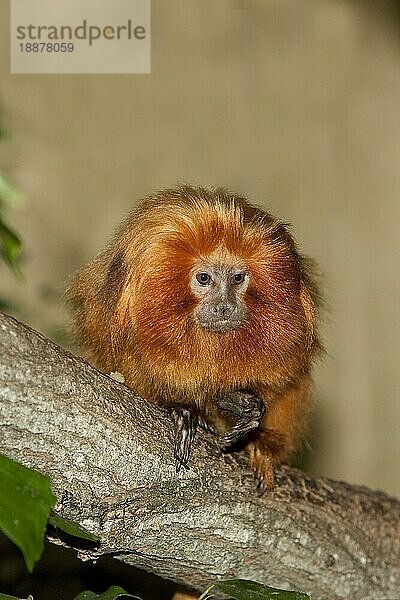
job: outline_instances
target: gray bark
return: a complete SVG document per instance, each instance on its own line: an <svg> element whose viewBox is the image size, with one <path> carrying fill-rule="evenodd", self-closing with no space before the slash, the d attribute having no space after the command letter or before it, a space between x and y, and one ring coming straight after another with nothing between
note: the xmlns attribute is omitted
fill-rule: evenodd
<svg viewBox="0 0 400 600"><path fill-rule="evenodd" d="M138 397L130 390L8 316L0 315L0 452L49 476L58 500L56 510L61 516L75 520L100 537L101 543L97 550L81 549L77 552L82 559L93 559L106 554L197 590L204 589L217 578L249 578L272 586L307 591L313 599L396 600L400 599L400 502L382 493L321 478L315 479L295 469L283 468L278 472L276 489L262 497L257 496L253 477L242 455L222 455L212 435L198 434L187 471L176 474L172 450L172 426L168 414Z"/></svg>

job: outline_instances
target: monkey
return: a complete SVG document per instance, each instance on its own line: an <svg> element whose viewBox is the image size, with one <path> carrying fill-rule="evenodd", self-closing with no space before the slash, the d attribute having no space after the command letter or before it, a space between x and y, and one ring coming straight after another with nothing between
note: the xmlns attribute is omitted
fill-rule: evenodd
<svg viewBox="0 0 400 600"><path fill-rule="evenodd" d="M311 369L322 348L318 332L319 291L309 261L300 254L286 224L246 199L223 188L209 189L185 184L161 191L146 198L129 214L106 249L74 276L65 295L72 311L72 328L86 358L106 374L116 370L123 375L126 384L142 397L169 410L175 423L174 453L177 469L188 464L190 450L198 425L216 432L222 450L243 444L261 492L273 488L275 467L292 456L299 447L306 430L310 408Z"/></svg>

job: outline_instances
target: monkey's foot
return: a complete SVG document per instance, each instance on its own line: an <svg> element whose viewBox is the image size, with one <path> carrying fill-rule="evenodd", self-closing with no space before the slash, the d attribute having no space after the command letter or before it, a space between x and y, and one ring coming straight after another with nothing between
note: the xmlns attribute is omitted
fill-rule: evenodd
<svg viewBox="0 0 400 600"><path fill-rule="evenodd" d="M275 484L274 463L273 457L268 454L265 454L264 450L255 442L251 442L247 445L246 449L249 459L249 466L253 469L257 485L257 490L260 495L263 495L268 490L272 490Z"/></svg>
<svg viewBox="0 0 400 600"><path fill-rule="evenodd" d="M187 464L189 458L191 446L196 433L198 421L197 416L187 409L174 407L171 411L171 415L173 419L175 427L174 452L176 467L176 471L178 474L182 467L188 468Z"/></svg>
<svg viewBox="0 0 400 600"><path fill-rule="evenodd" d="M246 446L246 450L249 460L249 465L254 472L257 483L257 489L260 495L264 494L268 490L273 490L275 483L275 478L274 469L280 462L284 455L284 435L271 430L265 429L259 432L259 435L249 442Z"/></svg>
<svg viewBox="0 0 400 600"><path fill-rule="evenodd" d="M235 423L232 427L219 437L219 443L223 448L227 448L238 442L245 437L252 431L260 426L262 420L265 412L265 405L261 399L247 392L238 390L230 393L217 401L217 406L229 419Z"/></svg>

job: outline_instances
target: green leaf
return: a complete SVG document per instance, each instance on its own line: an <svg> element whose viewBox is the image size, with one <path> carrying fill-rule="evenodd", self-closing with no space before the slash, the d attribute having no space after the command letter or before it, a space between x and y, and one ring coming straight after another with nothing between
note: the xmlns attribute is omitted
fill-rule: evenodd
<svg viewBox="0 0 400 600"><path fill-rule="evenodd" d="M309 596L305 593L281 590L269 587L253 581L241 579L217 582L208 588L205 593L207 593L214 588L229 596L230 599L235 600L309 600Z"/></svg>
<svg viewBox="0 0 400 600"><path fill-rule="evenodd" d="M22 250L22 242L18 237L3 221L0 216L0 252L5 261L18 277L22 277L19 265L19 262Z"/></svg>
<svg viewBox="0 0 400 600"><path fill-rule="evenodd" d="M130 595L126 591L121 588L117 586L112 586L105 592L103 594L97 595L93 592L89 591L85 591L76 596L74 600L96 600L94 599L103 600L114 600L123 596L137 600L141 600L139 597Z"/></svg>
<svg viewBox="0 0 400 600"><path fill-rule="evenodd" d="M0 593L0 600L19 600L18 598L11 596L3 594Z"/></svg>
<svg viewBox="0 0 400 600"><path fill-rule="evenodd" d="M28 570L32 572L35 564L42 554L44 547L44 536L49 514L56 501L56 497L52 494L50 480L46 477L35 471L28 469L0 454L0 530L16 544L22 552Z"/></svg>
<svg viewBox="0 0 400 600"><path fill-rule="evenodd" d="M10 206L19 206L23 205L24 201L24 197L22 193L15 188L6 180L4 176L0 172L0 199L5 203Z"/></svg>
<svg viewBox="0 0 400 600"><path fill-rule="evenodd" d="M53 526L63 531L69 535L87 540L93 542L98 542L99 538L86 530L80 524L70 520L65 519L51 512L49 519L49 523Z"/></svg>

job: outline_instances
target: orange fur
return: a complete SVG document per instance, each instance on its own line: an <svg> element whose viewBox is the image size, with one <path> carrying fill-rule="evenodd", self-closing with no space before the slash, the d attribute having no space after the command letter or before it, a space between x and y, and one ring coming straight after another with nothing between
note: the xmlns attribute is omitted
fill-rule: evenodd
<svg viewBox="0 0 400 600"><path fill-rule="evenodd" d="M310 274L286 227L264 211L254 207L245 200L222 189L211 190L183 186L167 190L145 200L127 219L108 248L78 273L66 294L74 314L74 329L88 358L104 372L119 371L124 375L126 383L142 396L161 405L179 403L197 409L212 420L215 395L237 389L250 390L261 397L267 408L261 432L247 444L250 461L254 469L271 482L273 465L286 457L297 447L308 412L310 369L312 361L320 347L317 335L315 310L316 292ZM197 301L189 287L190 274L200 261L211 258L216 263L240 262L250 273L250 282L244 296L248 311L246 322L238 328L222 334L200 328L191 317Z"/></svg>

